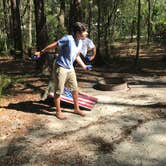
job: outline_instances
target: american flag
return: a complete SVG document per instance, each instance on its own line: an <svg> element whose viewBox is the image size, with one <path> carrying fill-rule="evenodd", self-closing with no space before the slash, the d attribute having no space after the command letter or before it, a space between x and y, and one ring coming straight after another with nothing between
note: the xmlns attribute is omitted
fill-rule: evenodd
<svg viewBox="0 0 166 166"><path fill-rule="evenodd" d="M97 98L83 93L79 93L78 95L78 99L79 105L80 107L85 108L89 110L91 110L97 102ZM72 104L74 104L73 97L72 98L72 93L66 88L64 89L64 93L65 94L61 95L61 101ZM50 93L49 96L50 97L54 97L54 93Z"/></svg>

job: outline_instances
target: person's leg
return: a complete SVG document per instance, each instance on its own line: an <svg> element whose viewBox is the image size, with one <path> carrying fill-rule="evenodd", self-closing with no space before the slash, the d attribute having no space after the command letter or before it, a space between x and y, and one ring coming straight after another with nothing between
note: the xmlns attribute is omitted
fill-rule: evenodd
<svg viewBox="0 0 166 166"><path fill-rule="evenodd" d="M49 93L53 93L54 91L54 86L53 81L51 78L46 89L45 90L44 94L42 95L41 100L44 100L42 101L46 100L49 94Z"/></svg>
<svg viewBox="0 0 166 166"><path fill-rule="evenodd" d="M54 101L56 109L56 114L57 118L62 119L60 120L66 119L66 118L62 112L61 110L60 101L60 95L54 94Z"/></svg>
<svg viewBox="0 0 166 166"><path fill-rule="evenodd" d="M74 111L77 115L78 114L82 116L85 116L86 115L85 112L80 110L78 100L78 92L79 91L75 90L71 92L73 93L72 94L74 103Z"/></svg>
<svg viewBox="0 0 166 166"><path fill-rule="evenodd" d="M54 88L54 102L56 109L56 114L57 118L62 119L60 120L65 119L66 119L66 118L63 114L61 110L60 99L61 96L59 96L63 93L65 81L66 79L66 74L67 76L65 69L62 69L64 68L57 66L55 63L54 66L53 72Z"/></svg>
<svg viewBox="0 0 166 166"><path fill-rule="evenodd" d="M85 116L85 113L84 112L80 110L78 100L78 90L77 90L78 88L76 76L75 70L74 69L68 73L67 78L67 83L69 88L72 92L72 95L74 103L74 111L77 115L78 114L82 116Z"/></svg>

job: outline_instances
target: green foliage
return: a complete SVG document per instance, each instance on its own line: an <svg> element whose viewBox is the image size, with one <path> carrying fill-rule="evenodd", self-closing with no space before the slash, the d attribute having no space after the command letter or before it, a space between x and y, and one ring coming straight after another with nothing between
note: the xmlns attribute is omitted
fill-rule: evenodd
<svg viewBox="0 0 166 166"><path fill-rule="evenodd" d="M4 46L6 42L6 38L2 38L1 36L0 43L0 52L1 54L4 50Z"/></svg>
<svg viewBox="0 0 166 166"><path fill-rule="evenodd" d="M59 32L60 30L58 28L58 14L60 10L60 7L57 1L48 0L45 4L45 13L47 17L47 27L49 39L48 43L53 42L51 41L57 40L57 37L58 39L60 35ZM58 34L58 38L57 36Z"/></svg>
<svg viewBox="0 0 166 166"><path fill-rule="evenodd" d="M157 23L155 26L155 29L153 33L153 38L156 42L157 41L161 42L166 43L166 22L159 22L161 23Z"/></svg>
<svg viewBox="0 0 166 166"><path fill-rule="evenodd" d="M130 36L133 22L134 21L134 35L136 35L137 15L137 0L103 0L85 0L81 1L82 5L83 15L84 16L83 20L87 25L90 19L90 25L89 25L91 29L90 34L95 43L98 39L98 8L98 4L100 1L101 20L100 22L101 26L100 30L101 36L101 43L103 43L104 37L106 32L110 39L108 45L116 39L124 38ZM60 5L62 1L60 0L46 0L44 2L45 6L44 10L46 17L48 32L49 39L48 43L59 38L67 33L67 26L66 29L62 29L59 24L58 17L60 10ZM151 19L152 31L155 33L159 23L165 25L166 21L166 0L151 0ZM20 8L22 31L24 48L26 49L28 45L29 33L29 10L27 5L30 1L20 1ZM4 13L3 8L3 1L0 1L0 21L1 25L0 30L0 51L3 51L12 47L13 47L13 43L8 41L5 29ZM146 37L147 33L148 5L147 0L141 0L141 35ZM36 42L36 35L34 11L34 4L32 1L32 48ZM64 0L65 4L65 25L68 26L69 14L71 0ZM7 5L8 17L11 11L10 8L10 1L6 1ZM89 8L91 5L91 12L92 10L91 17L93 18L89 18ZM106 26L108 22L109 16L110 18L109 28ZM112 12L114 16L110 17ZM115 8L116 3L119 5Z"/></svg>
<svg viewBox="0 0 166 166"><path fill-rule="evenodd" d="M0 95L2 95L4 91L7 87L10 87L8 86L12 83L11 78L5 75L0 75Z"/></svg>
<svg viewBox="0 0 166 166"><path fill-rule="evenodd" d="M5 90L10 86L18 83L22 81L22 78L16 77L11 77L7 75L3 74L1 74L0 77L0 96L3 95Z"/></svg>

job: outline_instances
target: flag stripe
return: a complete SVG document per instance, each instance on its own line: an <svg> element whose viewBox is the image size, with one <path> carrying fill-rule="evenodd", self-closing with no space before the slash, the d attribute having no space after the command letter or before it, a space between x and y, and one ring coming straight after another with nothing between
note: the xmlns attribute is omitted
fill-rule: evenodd
<svg viewBox="0 0 166 166"><path fill-rule="evenodd" d="M92 109L96 103L97 102L97 98L95 98L95 97L80 93L79 92L78 100L79 106L82 107L89 109ZM61 95L61 101L68 102L66 103L74 104L72 96L69 96ZM50 93L48 96L52 98L54 97L54 93Z"/></svg>
<svg viewBox="0 0 166 166"><path fill-rule="evenodd" d="M90 99L88 100L92 100L96 102L97 102L97 98L96 98L92 96L87 95L83 93L79 93L79 96L85 98Z"/></svg>
<svg viewBox="0 0 166 166"><path fill-rule="evenodd" d="M84 102L79 102L79 106L82 107L90 109L92 109L94 105L86 104L85 102L83 103ZM73 104L73 100L71 99L69 99L63 96L61 99L63 101L65 101L69 103Z"/></svg>

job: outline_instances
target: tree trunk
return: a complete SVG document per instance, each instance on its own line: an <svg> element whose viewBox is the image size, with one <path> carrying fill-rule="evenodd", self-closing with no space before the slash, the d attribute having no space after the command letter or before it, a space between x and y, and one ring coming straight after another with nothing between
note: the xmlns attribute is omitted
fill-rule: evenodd
<svg viewBox="0 0 166 166"><path fill-rule="evenodd" d="M32 46L32 0L29 0L29 13L28 18L29 16L28 21L28 25L29 23L28 28L28 34L29 38L28 43L28 47L31 48Z"/></svg>
<svg viewBox="0 0 166 166"><path fill-rule="evenodd" d="M19 7L20 1L18 0L11 0L11 9L12 17L13 37L14 41L15 57L18 58L22 58L23 53L22 44L22 36L21 29L20 14Z"/></svg>
<svg viewBox="0 0 166 166"><path fill-rule="evenodd" d="M8 44L7 43L9 42L6 42L10 40L9 39L10 34L9 31L10 33L9 29L10 31L9 26L9 20L8 22L9 18L9 15L6 13L8 13L7 9L7 5L5 0L2 1L3 8L4 22L6 36L4 46L6 52L8 49Z"/></svg>
<svg viewBox="0 0 166 166"><path fill-rule="evenodd" d="M59 26L59 28L65 29L65 2L66 1L62 0L61 0L60 4L61 2L60 7L60 12L58 16Z"/></svg>
<svg viewBox="0 0 166 166"><path fill-rule="evenodd" d="M101 56L101 51L100 53L101 45L101 24L100 26L101 22L101 0L97 0L98 13L97 24L97 33L98 31L97 36L97 49L96 64L98 65L102 65L103 63Z"/></svg>
<svg viewBox="0 0 166 166"><path fill-rule="evenodd" d="M73 32L72 31L72 25L76 22L82 22L82 9L81 0L72 0L70 4L69 20L69 33Z"/></svg>
<svg viewBox="0 0 166 166"><path fill-rule="evenodd" d="M141 11L141 0L138 0L138 12L137 25L137 48L135 62L136 66L138 63L139 56L140 44L140 25Z"/></svg>
<svg viewBox="0 0 166 166"><path fill-rule="evenodd" d="M133 18L131 25L131 31L130 38L130 42L133 42L133 38L135 26L135 20Z"/></svg>
<svg viewBox="0 0 166 166"><path fill-rule="evenodd" d="M104 35L105 37L104 36L105 41L104 39L105 44L104 45L105 55L108 55L110 50L109 47L111 42L110 41L110 37L111 39L114 33L114 28L116 21L117 14L116 13L118 7L119 1L120 0L116 0L114 4L112 4L112 10L108 11L108 15L107 20L105 27ZM112 32L110 36L110 31L112 25Z"/></svg>
<svg viewBox="0 0 166 166"><path fill-rule="evenodd" d="M44 1L42 0L34 0L35 11L35 15L36 31L36 38L37 50L40 50L46 46L48 41L47 27L46 24L46 17L44 11Z"/></svg>
<svg viewBox="0 0 166 166"><path fill-rule="evenodd" d="M8 40L10 36L9 20L8 22L9 18L9 17L7 9L7 4L6 0L3 0L3 9L4 15L5 29Z"/></svg>
<svg viewBox="0 0 166 166"><path fill-rule="evenodd" d="M28 57L31 57L32 43L32 7L33 3L32 5L32 0L29 0L28 9Z"/></svg>
<svg viewBox="0 0 166 166"><path fill-rule="evenodd" d="M88 30L89 36L88 34L89 38L91 34L91 28L92 14L92 5L91 4L92 2L90 0L88 10L89 11L88 18Z"/></svg>
<svg viewBox="0 0 166 166"><path fill-rule="evenodd" d="M147 0L148 4L148 19L147 30L148 34L147 39L147 44L149 45L151 34L151 1L149 0Z"/></svg>
<svg viewBox="0 0 166 166"><path fill-rule="evenodd" d="M136 8L135 10L136 6L137 0L135 0L134 3L133 16L131 26L130 40L130 42L133 42L133 36L135 32L136 27L135 29L136 22L135 17L135 12Z"/></svg>
<svg viewBox="0 0 166 166"><path fill-rule="evenodd" d="M57 40L63 36L66 31L66 24L67 20L65 16L66 12L65 14L65 7L66 9L65 4L65 0L61 0L63 1L60 1L60 11L58 15L57 14L58 23L57 27L56 30L57 28L55 36L55 40Z"/></svg>
<svg viewBox="0 0 166 166"><path fill-rule="evenodd" d="M34 0L35 11L35 15L36 31L36 44L37 50L41 50L42 49L47 45L48 39L47 29L46 22L46 17L44 11L44 1L42 0ZM45 62L46 62L46 58L43 54L43 56L37 60L36 70L37 69L38 70L43 71Z"/></svg>
<svg viewBox="0 0 166 166"><path fill-rule="evenodd" d="M109 19L110 11L107 11L108 13L107 23L105 24L104 29L104 52L105 56L107 56L109 51L109 40L108 42L109 38L108 40L109 36L108 37L109 30L109 26L110 20Z"/></svg>

